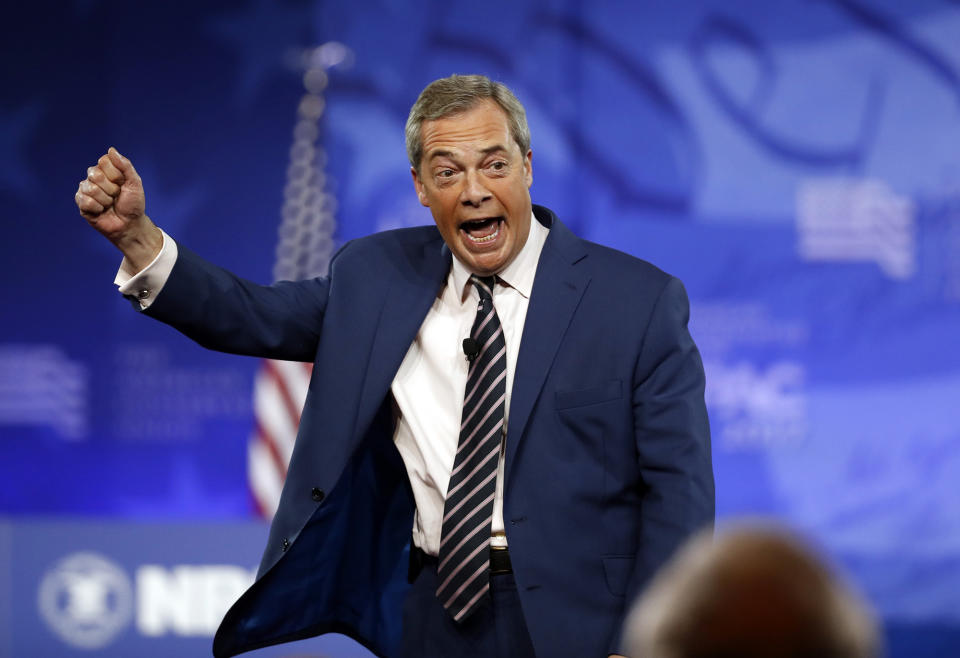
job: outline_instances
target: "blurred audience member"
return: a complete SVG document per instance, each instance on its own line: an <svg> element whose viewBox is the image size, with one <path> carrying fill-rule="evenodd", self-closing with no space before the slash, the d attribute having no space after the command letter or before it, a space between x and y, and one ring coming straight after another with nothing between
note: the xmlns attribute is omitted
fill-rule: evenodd
<svg viewBox="0 0 960 658"><path fill-rule="evenodd" d="M718 532L715 538L709 533L697 535L662 569L633 608L626 626L628 654L632 658L874 658L882 654L877 624L862 599L800 538L772 525L740 525Z"/></svg>

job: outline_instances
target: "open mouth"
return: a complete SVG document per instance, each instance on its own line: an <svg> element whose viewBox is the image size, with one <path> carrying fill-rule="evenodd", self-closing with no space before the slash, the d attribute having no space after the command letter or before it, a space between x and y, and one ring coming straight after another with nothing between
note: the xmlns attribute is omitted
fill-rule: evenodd
<svg viewBox="0 0 960 658"><path fill-rule="evenodd" d="M460 229L472 243L479 245L483 245L495 241L500 234L503 217L492 217L464 222L460 225Z"/></svg>

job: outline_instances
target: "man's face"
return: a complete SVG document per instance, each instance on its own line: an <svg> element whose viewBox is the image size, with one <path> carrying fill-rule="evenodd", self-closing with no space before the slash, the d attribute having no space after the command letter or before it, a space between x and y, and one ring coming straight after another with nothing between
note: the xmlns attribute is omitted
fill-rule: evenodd
<svg viewBox="0 0 960 658"><path fill-rule="evenodd" d="M484 276L495 274L511 262L525 244L530 229L531 207L529 188L532 183L531 152L522 153L510 134L506 114L493 101L484 101L465 112L436 120L424 121L421 128L423 152L419 170L410 169L421 204L430 208L436 224L449 248L471 272Z"/></svg>

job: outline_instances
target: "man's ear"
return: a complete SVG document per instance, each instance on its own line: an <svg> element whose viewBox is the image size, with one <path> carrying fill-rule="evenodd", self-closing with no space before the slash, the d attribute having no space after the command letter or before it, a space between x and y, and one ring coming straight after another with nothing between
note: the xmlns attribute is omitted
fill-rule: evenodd
<svg viewBox="0 0 960 658"><path fill-rule="evenodd" d="M533 180L532 167L532 150L528 149L527 153L525 155L524 159L525 177L526 185L529 189L532 185Z"/></svg>
<svg viewBox="0 0 960 658"><path fill-rule="evenodd" d="M423 206L428 207L430 205L425 192L423 183L416 169L411 166L410 170L414 185L420 202Z"/></svg>

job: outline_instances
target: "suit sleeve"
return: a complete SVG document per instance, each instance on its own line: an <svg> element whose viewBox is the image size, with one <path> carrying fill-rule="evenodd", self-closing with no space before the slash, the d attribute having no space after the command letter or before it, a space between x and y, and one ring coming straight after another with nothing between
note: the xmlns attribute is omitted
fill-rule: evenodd
<svg viewBox="0 0 960 658"><path fill-rule="evenodd" d="M255 284L209 263L181 245L173 270L155 301L142 312L175 328L204 347L230 353L277 359L309 362L314 360L330 288L330 278L324 277L297 282L284 281L268 286Z"/></svg>
<svg viewBox="0 0 960 658"><path fill-rule="evenodd" d="M626 597L628 605L636 600L651 577L686 539L699 529L714 523L715 502L710 433L704 398L705 376L699 352L688 331L689 303L684 287L678 279L671 278L661 292L652 313L635 370L632 395L634 430L643 490L637 559ZM611 651L623 651L618 638Z"/></svg>

